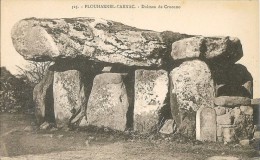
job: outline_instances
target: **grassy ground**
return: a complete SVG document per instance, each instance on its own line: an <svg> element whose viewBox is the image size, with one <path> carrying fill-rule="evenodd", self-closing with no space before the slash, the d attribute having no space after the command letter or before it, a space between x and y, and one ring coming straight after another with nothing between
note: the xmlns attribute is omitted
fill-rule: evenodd
<svg viewBox="0 0 260 160"><path fill-rule="evenodd" d="M91 130L63 131L60 130L46 131L39 130L35 123L33 115L15 114L6 114L0 113L0 157L10 156L10 157L29 154L36 155L48 153L57 158L56 153L62 152L67 157L74 156L78 157L82 156L86 159L165 159L185 159L189 160L202 159L213 156L233 156L242 159L248 159L258 156L258 152L254 146L242 146L235 144L225 145L221 143L202 143L195 141L188 141L182 138L174 137L163 138L159 136L151 136L144 138L123 133L93 128ZM74 157L67 159L76 159Z"/></svg>

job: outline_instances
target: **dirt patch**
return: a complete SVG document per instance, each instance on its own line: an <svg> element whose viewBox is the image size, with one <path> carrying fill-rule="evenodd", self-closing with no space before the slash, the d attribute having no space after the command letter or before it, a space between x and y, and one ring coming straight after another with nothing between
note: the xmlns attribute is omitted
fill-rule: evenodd
<svg viewBox="0 0 260 160"><path fill-rule="evenodd" d="M93 128L88 130L68 131L55 130L51 131L45 131L39 130L35 124L35 120L32 115L10 114L0 114L0 157L10 156L8 157L19 156L26 157L29 159L45 159L50 158L57 159L59 154L60 159L112 159L188 159L186 160L203 159L213 156L234 156L243 159L249 159L257 156L257 152L253 146L244 147L239 145L232 144L226 145L219 143L203 143L196 141L191 141L182 137L174 136L169 136L151 135L141 136L112 131L104 129Z"/></svg>

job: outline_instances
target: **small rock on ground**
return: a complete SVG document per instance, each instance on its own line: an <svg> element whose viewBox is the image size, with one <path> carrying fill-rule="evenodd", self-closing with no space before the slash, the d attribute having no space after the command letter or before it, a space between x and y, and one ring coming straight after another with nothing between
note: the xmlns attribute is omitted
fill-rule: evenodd
<svg viewBox="0 0 260 160"><path fill-rule="evenodd" d="M210 157L206 160L240 160L240 159L236 157L226 156L212 156L214 157Z"/></svg>
<svg viewBox="0 0 260 160"><path fill-rule="evenodd" d="M24 131L28 132L33 131L33 127L32 126L28 126L24 128Z"/></svg>

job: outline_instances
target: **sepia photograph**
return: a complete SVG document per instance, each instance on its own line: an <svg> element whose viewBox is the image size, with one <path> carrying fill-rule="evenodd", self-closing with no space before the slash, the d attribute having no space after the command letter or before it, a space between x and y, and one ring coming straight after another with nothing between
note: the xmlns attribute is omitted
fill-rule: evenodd
<svg viewBox="0 0 260 160"><path fill-rule="evenodd" d="M253 0L105 0L1 0L1 24L0 121L0 160L7 160L129 160L260 160L260 64L259 39L259 0Z"/></svg>

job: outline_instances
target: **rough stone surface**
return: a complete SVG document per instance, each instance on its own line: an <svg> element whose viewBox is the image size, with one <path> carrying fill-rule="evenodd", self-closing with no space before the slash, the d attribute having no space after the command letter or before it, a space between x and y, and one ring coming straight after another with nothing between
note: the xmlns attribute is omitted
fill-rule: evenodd
<svg viewBox="0 0 260 160"><path fill-rule="evenodd" d="M107 73L111 72L112 67L111 66L107 66L103 68L102 71L103 72L109 72Z"/></svg>
<svg viewBox="0 0 260 160"><path fill-rule="evenodd" d="M218 106L214 108L216 112L217 117L218 116L222 115L226 113L226 108L221 106Z"/></svg>
<svg viewBox="0 0 260 160"><path fill-rule="evenodd" d="M234 120L238 118L242 113L240 109L240 107L234 107L234 108L229 111L229 112L234 119Z"/></svg>
<svg viewBox="0 0 260 160"><path fill-rule="evenodd" d="M254 134L253 138L258 139L260 139L260 131L255 131Z"/></svg>
<svg viewBox="0 0 260 160"><path fill-rule="evenodd" d="M243 55L242 46L239 39L238 38L228 37L193 37L189 38L183 39L173 43L172 46L172 50L171 54L174 60L182 59L197 58L202 57L210 60L214 60L214 62L221 63L234 63L240 59Z"/></svg>
<svg viewBox="0 0 260 160"><path fill-rule="evenodd" d="M260 98L255 98L257 99L251 99L251 104L254 105L260 105Z"/></svg>
<svg viewBox="0 0 260 160"><path fill-rule="evenodd" d="M239 117L234 120L235 130L236 135L238 139L249 139L253 138L254 130L253 120L253 116L251 115L247 115L241 114Z"/></svg>
<svg viewBox="0 0 260 160"><path fill-rule="evenodd" d="M168 75L166 71L162 70L136 70L135 73L135 93L134 116L134 129L137 131L145 133L151 131L158 129L159 129L159 118L161 110L165 105L165 101L167 97L169 80L168 79Z"/></svg>
<svg viewBox="0 0 260 160"><path fill-rule="evenodd" d="M214 106L214 88L213 81L211 75L211 73L207 65L203 62L199 60L191 60L193 61L188 61L184 62L178 67L174 68L171 72L171 77L172 83L174 88L171 91L171 93L176 95L177 97L178 104L179 108L182 108L187 110L191 109L195 111L197 111L201 106L213 108Z"/></svg>
<svg viewBox="0 0 260 160"><path fill-rule="evenodd" d="M45 114L49 114L50 115L54 114L53 111L53 94L52 92L54 72L48 70L45 75L44 77L39 84L36 85L33 91L33 98L35 106L35 115L36 119L39 124L43 123L46 120L48 120Z"/></svg>
<svg viewBox="0 0 260 160"><path fill-rule="evenodd" d="M251 101L250 98L244 97L227 96L219 96L221 97L217 97L214 99L214 103L217 105L221 106L230 107L244 105L250 105Z"/></svg>
<svg viewBox="0 0 260 160"><path fill-rule="evenodd" d="M31 126L28 126L24 128L24 131L29 132L33 131L35 129Z"/></svg>
<svg viewBox="0 0 260 160"><path fill-rule="evenodd" d="M52 123L46 122L45 122L41 124L40 127L41 130L47 130L52 128L56 126Z"/></svg>
<svg viewBox="0 0 260 160"><path fill-rule="evenodd" d="M54 100L54 110L57 127L62 127L69 124L72 119L79 113L82 107L83 104L84 106L85 99L84 86L82 81L81 80L81 76L79 71L75 70L66 70L68 71L59 72L55 71L54 74L53 92Z"/></svg>
<svg viewBox="0 0 260 160"><path fill-rule="evenodd" d="M86 57L92 60L113 63L119 63L132 66L132 65L139 66L159 66L163 64L162 60L165 58L166 52L169 52L170 45L172 42L191 36L167 31L165 32L158 32L147 30L143 30L116 22L108 20L95 18L74 18L52 19L42 19L30 18L28 19L24 19L15 24L15 25L12 29L12 40L15 48L25 59L30 60L42 61L51 60L56 60L60 58L65 58ZM167 53L168 56L171 53Z"/></svg>
<svg viewBox="0 0 260 160"><path fill-rule="evenodd" d="M217 124L220 125L231 125L232 123L232 118L233 118L231 114L229 113L223 115L217 116Z"/></svg>
<svg viewBox="0 0 260 160"><path fill-rule="evenodd" d="M178 41L174 42L172 45L172 49L171 56L172 56L174 60L182 59L197 58L201 55L202 49L201 45L202 46L204 42L204 38L202 37L191 37L193 38L188 38Z"/></svg>
<svg viewBox="0 0 260 160"><path fill-rule="evenodd" d="M180 109L181 110L180 113L181 122L178 127L178 133L182 134L183 135L193 139L194 137L195 139L196 133L196 112L192 111L188 112L186 110Z"/></svg>
<svg viewBox="0 0 260 160"><path fill-rule="evenodd" d="M224 143L228 143L236 141L236 139L235 126L231 125L228 126L227 124L226 126L222 126L223 139Z"/></svg>
<svg viewBox="0 0 260 160"><path fill-rule="evenodd" d="M83 117L80 122L79 125L79 127L84 127L88 126L88 123L85 117Z"/></svg>
<svg viewBox="0 0 260 160"><path fill-rule="evenodd" d="M223 136L219 136L221 137L217 137L217 141L219 142L223 142Z"/></svg>
<svg viewBox="0 0 260 160"><path fill-rule="evenodd" d="M160 130L159 132L163 134L171 134L175 132L176 130L176 125L174 120L172 119L167 119L164 123L164 124Z"/></svg>
<svg viewBox="0 0 260 160"><path fill-rule="evenodd" d="M217 141L219 142L223 142L224 141L223 128L231 128L229 127L234 128L236 127L233 125L228 124L228 125L217 124ZM227 143L226 141L225 143ZM229 133L228 134L229 136Z"/></svg>
<svg viewBox="0 0 260 160"><path fill-rule="evenodd" d="M202 141L214 141L215 143L217 136L217 129L216 114L215 110L212 108L206 107L208 108L201 108L197 111L196 118L196 139Z"/></svg>
<svg viewBox="0 0 260 160"><path fill-rule="evenodd" d="M40 124L44 122L54 124L54 119L59 127L76 123L82 126L91 125L108 127L114 129L123 131L129 125L134 123L134 129L141 132L158 131L165 119L162 109L170 108L173 120L165 121L166 132L162 127L162 132L168 133L175 129L171 124L175 122L179 132L192 137L195 132L196 110L200 115L198 119L200 129L210 122L201 123L204 116L202 108L216 111L218 125L221 129L226 125L233 125L226 133L229 140L234 131L239 140L252 138L254 130L253 123L253 117L256 111L249 105L260 105L260 99L251 99L253 95L253 78L244 65L233 64L243 56L242 46L238 38L224 37L197 37L171 32L158 32L139 29L108 20L93 18L42 19L30 18L19 21L12 29L12 38L15 49L26 59L37 61L55 61L56 67L46 75L42 81L35 87L33 95L36 108L35 112L37 120ZM106 73L96 76L90 96L90 92L93 81L95 75L103 72L120 72L118 73ZM161 68L166 70L140 70L141 67L148 69ZM174 67L170 75L170 87L167 71ZM217 128L217 136L221 137L224 133ZM174 64L170 56L177 60ZM74 61L73 65L65 62ZM85 106L88 102L88 111ZM206 65L202 60L208 61ZM88 68L85 72L83 68ZM132 117L131 121L127 118Z"/></svg>
<svg viewBox="0 0 260 160"><path fill-rule="evenodd" d="M87 110L86 114L87 120L88 125L91 125L99 127L105 127L110 128L116 130L124 131L126 129L127 117L126 117L129 105L126 89L123 79L124 79L124 75L119 73L104 73L97 75L94 79L92 90L89 99L87 106Z"/></svg>
<svg viewBox="0 0 260 160"><path fill-rule="evenodd" d="M222 137L222 126L221 125L217 125L217 137Z"/></svg>
<svg viewBox="0 0 260 160"><path fill-rule="evenodd" d="M250 140L248 139L243 139L245 140L241 140L239 141L240 145L245 146L249 146L250 144Z"/></svg>
<svg viewBox="0 0 260 160"><path fill-rule="evenodd" d="M178 67L174 68L171 72L170 76L171 78L171 86L170 93L171 109L173 118L177 123L178 127L182 125L184 119L191 121L187 124L194 125L187 128L191 128L191 132L194 132L195 136L195 123L196 111L201 107L207 107L214 108L214 87L213 80L211 76L211 73L207 65L203 62L199 60L193 60L184 62Z"/></svg>

